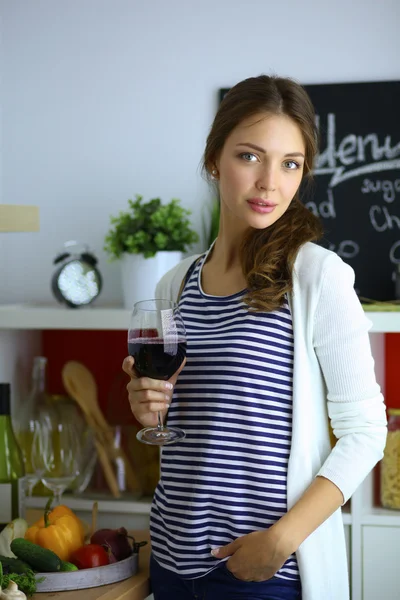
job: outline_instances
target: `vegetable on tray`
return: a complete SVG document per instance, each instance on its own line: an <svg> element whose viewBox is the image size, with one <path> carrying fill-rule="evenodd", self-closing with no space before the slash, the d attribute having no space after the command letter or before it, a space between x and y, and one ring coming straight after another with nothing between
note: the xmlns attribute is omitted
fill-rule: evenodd
<svg viewBox="0 0 400 600"><path fill-rule="evenodd" d="M11 600L26 600L27 597L25 593L18 589L18 585L14 581L10 580L6 589L0 590L0 599Z"/></svg>
<svg viewBox="0 0 400 600"><path fill-rule="evenodd" d="M61 561L61 569L59 569L63 572L67 572L76 571L78 570L77 566L69 562L63 561Z"/></svg>
<svg viewBox="0 0 400 600"><path fill-rule="evenodd" d="M3 576L2 564L0 562L0 600L4 598L9 600L14 599L23 600L32 596L36 592L36 588L38 581L42 581L42 579L37 580L35 574L30 569L24 574L11 573Z"/></svg>
<svg viewBox="0 0 400 600"><path fill-rule="evenodd" d="M28 528L28 524L24 519L20 518L16 518L11 522L1 531L0 536L0 555L6 557L10 557L15 558L15 556L12 552L10 547L13 539L18 538L23 538Z"/></svg>
<svg viewBox="0 0 400 600"><path fill-rule="evenodd" d="M87 544L76 550L70 557L70 561L78 567L78 569L86 569L108 565L110 562L107 551L100 545L94 544Z"/></svg>
<svg viewBox="0 0 400 600"><path fill-rule="evenodd" d="M0 556L0 562L2 566L3 573L17 573L22 574L26 572L32 567L25 562L19 559Z"/></svg>
<svg viewBox="0 0 400 600"><path fill-rule="evenodd" d="M17 557L30 565L33 570L40 572L55 572L61 570L61 559L52 550L46 549L26 539L18 538L11 542L11 550L15 553Z"/></svg>
<svg viewBox="0 0 400 600"><path fill-rule="evenodd" d="M84 544L84 531L83 526L80 520L71 509L64 505L60 505L51 510L51 506L52 498L50 498L46 505L43 517L33 525L27 529L24 538L44 548L51 550L63 561L69 561L70 555L76 550Z"/></svg>
<svg viewBox="0 0 400 600"><path fill-rule="evenodd" d="M132 546L129 541L129 539L133 539L124 527L117 529L101 529L97 531L92 535L90 540L92 544L97 544L105 547L112 556L112 562L122 560L132 555L133 551Z"/></svg>

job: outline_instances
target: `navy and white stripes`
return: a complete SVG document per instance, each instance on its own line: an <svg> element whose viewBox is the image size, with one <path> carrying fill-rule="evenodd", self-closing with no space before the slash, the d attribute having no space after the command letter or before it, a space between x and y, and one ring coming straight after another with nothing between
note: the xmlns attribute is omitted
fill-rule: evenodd
<svg viewBox="0 0 400 600"><path fill-rule="evenodd" d="M168 424L182 427L186 432L187 438L178 444L164 447L162 451L162 478L156 490L151 513L152 550L156 559L162 566L188 578L201 577L219 563L210 553L211 548L222 546L252 531L266 529L287 511L286 490L287 466L291 442L293 345L292 321L288 304L271 313L250 311L242 301L243 292L227 297L217 297L204 294L199 280L205 256L195 268L186 285L179 303L188 335L187 364L178 379L168 417ZM295 579L299 578L296 560L293 555L276 574L280 578Z"/></svg>

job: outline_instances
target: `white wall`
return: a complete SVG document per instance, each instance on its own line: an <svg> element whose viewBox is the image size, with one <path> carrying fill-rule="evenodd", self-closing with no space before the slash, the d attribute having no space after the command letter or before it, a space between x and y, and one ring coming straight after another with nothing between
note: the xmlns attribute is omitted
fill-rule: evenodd
<svg viewBox="0 0 400 600"><path fill-rule="evenodd" d="M216 108L218 88L230 86L243 78L264 72L292 76L305 83L387 80L400 78L399 0L383 0L373 3L357 0L319 1L219 0L152 0L5 0L0 4L3 53L1 61L3 135L0 139L3 203L35 203L41 207L41 233L3 235L0 248L0 302L52 302L49 283L53 270L52 260L64 241L71 239L87 240L98 255L106 284L98 304L122 302L118 264L109 265L102 250L104 236L109 227L109 215L125 208L127 199L140 192L147 198L160 195L165 201L178 196L186 206L193 209L196 228L201 229L201 209L210 194L198 170L208 128Z"/></svg>

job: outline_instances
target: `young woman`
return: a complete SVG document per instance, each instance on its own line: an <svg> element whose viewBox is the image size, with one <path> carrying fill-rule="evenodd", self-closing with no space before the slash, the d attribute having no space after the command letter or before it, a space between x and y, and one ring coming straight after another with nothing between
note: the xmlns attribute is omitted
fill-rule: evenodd
<svg viewBox="0 0 400 600"><path fill-rule="evenodd" d="M151 576L155 600L256 600L346 600L350 596L341 508L383 454L386 436L386 419L383 399L375 379L368 334L369 325L353 288L354 272L337 255L311 242L321 237L321 223L299 201L299 186L310 177L317 146L314 109L304 89L290 79L261 76L244 80L231 89L222 102L208 136L204 158L204 170L218 186L221 205L220 229L217 239L205 255L186 259L161 279L155 296L179 301L188 336L187 361L168 382L136 377L132 358L125 359L123 368L131 378L127 386L132 413L143 426L156 425L158 410L168 413L168 423L185 429L186 440L162 449L161 479L155 493L151 514L152 563ZM338 442L332 449L329 436L329 419Z"/></svg>

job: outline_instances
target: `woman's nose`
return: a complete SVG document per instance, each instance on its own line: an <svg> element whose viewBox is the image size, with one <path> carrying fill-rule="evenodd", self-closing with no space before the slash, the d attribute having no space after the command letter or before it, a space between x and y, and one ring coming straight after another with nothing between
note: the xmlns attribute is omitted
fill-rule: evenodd
<svg viewBox="0 0 400 600"><path fill-rule="evenodd" d="M262 171L258 174L257 187L258 189L268 191L274 191L277 186L277 176L275 170L270 166L262 169Z"/></svg>

